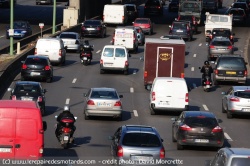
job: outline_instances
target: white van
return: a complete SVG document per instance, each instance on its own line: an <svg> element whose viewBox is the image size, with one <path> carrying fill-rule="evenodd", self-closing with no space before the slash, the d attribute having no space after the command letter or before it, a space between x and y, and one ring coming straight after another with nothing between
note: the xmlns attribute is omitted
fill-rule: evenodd
<svg viewBox="0 0 250 166"><path fill-rule="evenodd" d="M127 23L128 19L126 7L125 5L115 4L108 4L104 6L103 15L103 22L107 24L123 24L123 25Z"/></svg>
<svg viewBox="0 0 250 166"><path fill-rule="evenodd" d="M138 41L137 34L134 28L132 27L133 28L127 27L120 27L115 29L114 40L113 38L114 42L113 44L116 45L125 46L128 50L132 50L135 53L137 53L138 49Z"/></svg>
<svg viewBox="0 0 250 166"><path fill-rule="evenodd" d="M66 52L63 41L59 38L42 38L38 39L38 40L36 44L35 51L34 55L47 55L52 63L63 64L65 63L66 56Z"/></svg>
<svg viewBox="0 0 250 166"><path fill-rule="evenodd" d="M150 109L151 115L155 114L157 110L162 111L168 110L171 111L181 111L188 110L189 106L189 101L188 88L186 82L184 78L170 77L156 77L153 82L150 94Z"/></svg>
<svg viewBox="0 0 250 166"><path fill-rule="evenodd" d="M128 74L129 66L129 59L128 57L130 56L126 48L127 47L122 46L110 45L106 45L103 49L101 54L100 65L100 74L102 74L106 71L104 70L117 70L124 71L122 72L126 75Z"/></svg>

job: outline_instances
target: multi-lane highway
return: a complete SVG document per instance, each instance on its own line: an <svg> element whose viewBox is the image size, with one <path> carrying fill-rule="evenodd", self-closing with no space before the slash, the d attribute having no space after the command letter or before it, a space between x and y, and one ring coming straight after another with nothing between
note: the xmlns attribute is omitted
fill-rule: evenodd
<svg viewBox="0 0 250 166"><path fill-rule="evenodd" d="M111 165L110 148L110 140L107 138L114 133L118 126L126 124L139 124L155 126L158 130L164 140L164 144L166 152L166 158L173 164L164 164L166 165L203 166L208 164L215 154L216 150L212 148L202 147L191 147L181 151L177 150L176 143L173 143L171 137L171 117L179 115L167 113L159 115L150 115L149 110L149 92L144 89L143 82L143 61L140 60L143 55L144 46L140 46L137 54L131 54L129 75L123 75L122 73L114 72L100 75L99 68L100 53L104 45L110 44L112 36L115 27L107 27L107 37L102 39L96 38L86 38L93 44L95 49L92 63L89 67L81 65L79 59L79 54L71 52L67 53L66 63L65 66L54 66L54 79L52 83L42 83L43 87L47 89L46 98L46 115L42 118L48 123L48 128L45 134L45 144L44 155L46 159L54 160L62 159L75 161L80 158L87 165ZM221 92L228 90L230 84L215 86L211 92L204 92L200 84L201 73L199 71L198 67L202 66L207 57L207 47L204 34L204 28L202 25L199 29L199 34L194 35L194 40L190 42L186 42L186 60L185 77L190 89L190 110L212 111L222 121L221 125L224 129L226 141L224 146L233 147L243 147L250 148L249 142L250 138L249 129L250 117L246 116L239 116L233 119L227 119L225 114L221 113ZM90 87L114 87L125 97L122 99L124 111L122 121L117 121L112 119L100 117L89 120L84 120L83 111L84 100L83 95ZM65 150L61 148L54 134L54 126L56 122L54 116L61 112L64 105L70 105L72 111L78 118L76 123L75 144L72 148ZM166 4L163 17L154 16L150 17L154 22L154 35L145 37L159 37L169 32L168 26L178 13L168 13ZM233 31L236 39L235 45L236 49L235 54L240 54L244 57L246 50L245 45L249 35L250 19L248 19L248 26L244 27L233 27ZM30 4L29 8L32 16L41 22L50 15L43 15L40 19L38 13L44 9L49 10L46 6L38 7L38 11L31 6L35 4ZM223 6L228 6L233 2L225 0ZM2 99L8 99L10 93L6 92ZM227 8L219 9L220 14L224 12ZM142 17L143 9L140 5L140 13ZM23 18L29 19L31 17L25 14ZM19 74L13 82L20 80ZM27 4L29 1L21 1ZM3 33L1 27L1 35Z"/></svg>

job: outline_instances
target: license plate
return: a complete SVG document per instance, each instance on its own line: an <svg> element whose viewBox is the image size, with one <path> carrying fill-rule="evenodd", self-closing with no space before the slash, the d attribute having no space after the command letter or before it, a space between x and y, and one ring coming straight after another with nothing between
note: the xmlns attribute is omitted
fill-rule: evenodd
<svg viewBox="0 0 250 166"><path fill-rule="evenodd" d="M0 148L0 153L11 153L12 152L11 148Z"/></svg>
<svg viewBox="0 0 250 166"><path fill-rule="evenodd" d="M30 75L34 76L39 75L41 74L37 72L31 72Z"/></svg>
<svg viewBox="0 0 250 166"><path fill-rule="evenodd" d="M195 139L195 142L200 143L209 143L209 140L205 139Z"/></svg>
<svg viewBox="0 0 250 166"><path fill-rule="evenodd" d="M131 159L134 160L147 161L153 160L153 158L149 156L132 156Z"/></svg>
<svg viewBox="0 0 250 166"><path fill-rule="evenodd" d="M114 64L110 63L104 63L105 66L112 66Z"/></svg>
<svg viewBox="0 0 250 166"><path fill-rule="evenodd" d="M236 72L226 71L226 74L236 74Z"/></svg>
<svg viewBox="0 0 250 166"><path fill-rule="evenodd" d="M87 60L87 57L83 57L84 60Z"/></svg>
<svg viewBox="0 0 250 166"><path fill-rule="evenodd" d="M21 98L21 100L28 101L32 101L32 98L25 98L27 97L23 98L25 97Z"/></svg>
<svg viewBox="0 0 250 166"><path fill-rule="evenodd" d="M250 108L243 108L242 111L245 112L250 112Z"/></svg>
<svg viewBox="0 0 250 166"><path fill-rule="evenodd" d="M97 106L102 107L111 107L111 103L102 103L98 102L97 105Z"/></svg>
<svg viewBox="0 0 250 166"><path fill-rule="evenodd" d="M210 85L206 85L206 88L210 88Z"/></svg>
<svg viewBox="0 0 250 166"><path fill-rule="evenodd" d="M69 136L64 136L64 140L67 140L65 141L69 140Z"/></svg>
<svg viewBox="0 0 250 166"><path fill-rule="evenodd" d="M87 28L87 30L95 30L95 28Z"/></svg>
<svg viewBox="0 0 250 166"><path fill-rule="evenodd" d="M161 105L166 106L164 105L169 105L169 102L167 101L165 102L160 102L157 104Z"/></svg>
<svg viewBox="0 0 250 166"><path fill-rule="evenodd" d="M175 32L183 32L183 30L178 30Z"/></svg>
<svg viewBox="0 0 250 166"><path fill-rule="evenodd" d="M220 50L226 50L224 49L217 49Z"/></svg>

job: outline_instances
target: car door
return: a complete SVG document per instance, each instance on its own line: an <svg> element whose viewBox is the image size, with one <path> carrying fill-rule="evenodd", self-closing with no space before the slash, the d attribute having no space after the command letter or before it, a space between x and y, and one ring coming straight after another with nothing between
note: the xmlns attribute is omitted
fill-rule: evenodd
<svg viewBox="0 0 250 166"><path fill-rule="evenodd" d="M127 54L128 54L126 49L124 48L115 48L114 59L113 67L118 68L125 68L125 63L127 62L128 64Z"/></svg>

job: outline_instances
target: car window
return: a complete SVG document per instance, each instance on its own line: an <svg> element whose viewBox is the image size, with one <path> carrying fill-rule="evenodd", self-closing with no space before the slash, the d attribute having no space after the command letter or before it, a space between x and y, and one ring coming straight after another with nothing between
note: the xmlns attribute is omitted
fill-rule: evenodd
<svg viewBox="0 0 250 166"><path fill-rule="evenodd" d="M185 124L186 124L192 128L193 127L214 127L218 125L217 120L215 118L201 117L187 117L185 120Z"/></svg>
<svg viewBox="0 0 250 166"><path fill-rule="evenodd" d="M237 15L243 15L244 13L244 11L242 10L232 10L231 9L230 14Z"/></svg>
<svg viewBox="0 0 250 166"><path fill-rule="evenodd" d="M26 92L31 93L41 93L39 87L32 85L17 85L14 90L15 93L28 93Z"/></svg>
<svg viewBox="0 0 250 166"><path fill-rule="evenodd" d="M231 42L229 41L216 41L216 40L212 42L212 45L219 46L230 46L231 44Z"/></svg>
<svg viewBox="0 0 250 166"><path fill-rule="evenodd" d="M159 139L156 135L148 133L126 133L122 141L122 144L126 146L144 147L157 147L161 146L161 143Z"/></svg>
<svg viewBox="0 0 250 166"><path fill-rule="evenodd" d="M13 24L14 29L22 28L26 28L27 26L25 23L21 22L14 22L14 26Z"/></svg>
<svg viewBox="0 0 250 166"><path fill-rule="evenodd" d="M218 68L230 68L239 69L243 69L244 71L245 67L245 63L243 59L244 58L235 58L226 57L222 58L222 59L218 61Z"/></svg>
<svg viewBox="0 0 250 166"><path fill-rule="evenodd" d="M32 65L30 64L35 65L39 64L46 65L47 65L48 60L47 62L47 60L42 58L38 58L34 57L35 58L27 58L25 62L26 65Z"/></svg>
<svg viewBox="0 0 250 166"><path fill-rule="evenodd" d="M65 38L76 39L76 35L74 34L63 34L63 32L60 36L60 38Z"/></svg>
<svg viewBox="0 0 250 166"><path fill-rule="evenodd" d="M231 166L249 166L250 160L249 156L248 158L241 158L235 157L232 159Z"/></svg>
<svg viewBox="0 0 250 166"><path fill-rule="evenodd" d="M118 96L116 92L114 91L92 91L91 98L99 98L114 99L118 99Z"/></svg>
<svg viewBox="0 0 250 166"><path fill-rule="evenodd" d="M138 19L134 21L136 22L135 23L148 24L149 24L149 20L145 19Z"/></svg>
<svg viewBox="0 0 250 166"><path fill-rule="evenodd" d="M129 11L135 11L135 7L133 6L126 6L128 12Z"/></svg>
<svg viewBox="0 0 250 166"><path fill-rule="evenodd" d="M215 30L211 33L214 35L224 35L222 36L226 35L230 35L230 31L224 30Z"/></svg>
<svg viewBox="0 0 250 166"><path fill-rule="evenodd" d="M120 48L116 48L115 53L115 57L125 57L126 54L124 49Z"/></svg>
<svg viewBox="0 0 250 166"><path fill-rule="evenodd" d="M177 23L173 24L173 29L186 29L187 25L186 23Z"/></svg>
<svg viewBox="0 0 250 166"><path fill-rule="evenodd" d="M95 25L101 25L101 22L99 21L85 21L84 24L84 26Z"/></svg>
<svg viewBox="0 0 250 166"><path fill-rule="evenodd" d="M249 100L250 96L250 91L236 91L235 93L234 91L234 96L240 97L243 98L248 98Z"/></svg>
<svg viewBox="0 0 250 166"><path fill-rule="evenodd" d="M105 48L104 51L103 56L106 57L113 57L114 53L114 48Z"/></svg>

